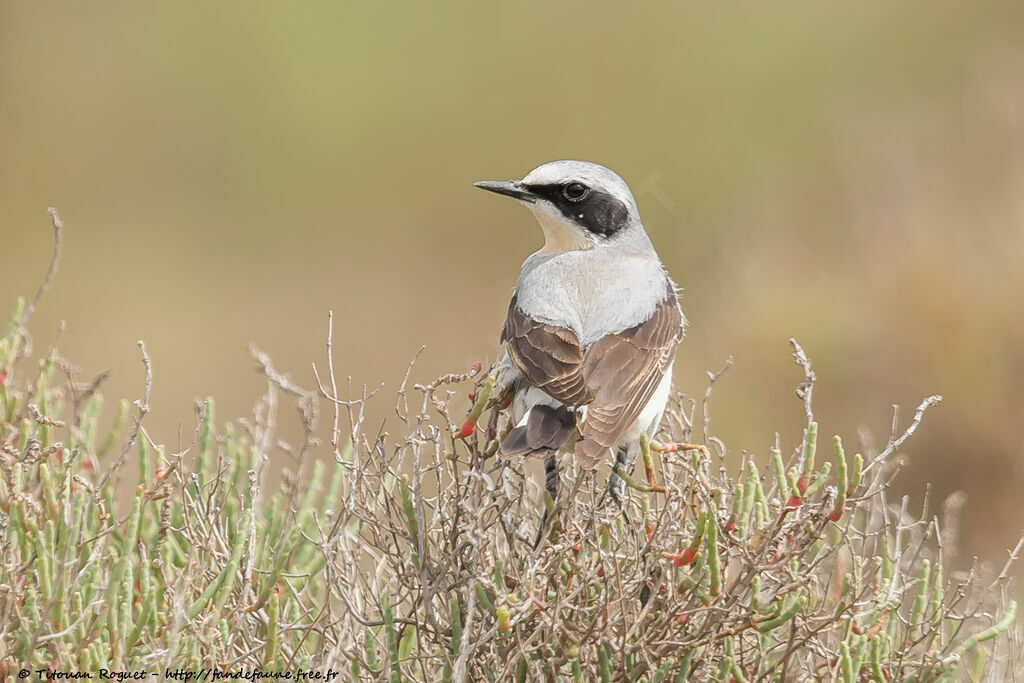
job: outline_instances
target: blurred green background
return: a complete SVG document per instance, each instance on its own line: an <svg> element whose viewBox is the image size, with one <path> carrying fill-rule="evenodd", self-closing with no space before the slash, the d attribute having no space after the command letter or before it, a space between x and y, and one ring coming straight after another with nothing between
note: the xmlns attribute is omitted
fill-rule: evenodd
<svg viewBox="0 0 1024 683"><path fill-rule="evenodd" d="M149 432L159 441L176 444L179 423L191 435L194 397L215 395L221 417L245 416L264 386L245 349L254 340L301 383L313 386L309 362L323 360L327 310L335 310L337 367L355 384L388 384L371 417L378 423L392 413L390 396L420 344L427 346L414 374L422 379L496 357L499 328L521 260L540 245L540 232L525 210L470 187L474 180L513 178L552 158L583 158L607 164L631 182L658 252L681 287L691 327L677 361L677 383L690 396L704 393L705 373L734 355L736 364L715 389L712 429L733 449L765 454L776 430L789 448L798 440L803 411L792 390L800 377L786 340L797 337L816 363L816 406L824 432L885 444L893 403L902 404L904 421L927 393L946 395L904 451L911 461L896 487L920 495L924 481L934 482L933 502L959 488L968 492L963 550L992 556L1014 542L1023 524L1024 418L1024 3L903 2L899 3L771 3L697 8L675 3L376 3L5 3L0 11L0 306L34 292L49 260L51 232L44 208L57 205L67 225L62 271L33 321L37 349L53 344L61 319L60 348L89 376L110 367L107 397L139 397L143 377L134 340L146 339L156 373Z"/></svg>

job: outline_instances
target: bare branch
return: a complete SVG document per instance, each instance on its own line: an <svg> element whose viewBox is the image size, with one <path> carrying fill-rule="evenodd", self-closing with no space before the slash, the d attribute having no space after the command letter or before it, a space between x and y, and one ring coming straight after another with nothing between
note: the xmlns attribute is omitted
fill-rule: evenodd
<svg viewBox="0 0 1024 683"><path fill-rule="evenodd" d="M792 338L788 341L793 348L793 356L795 361L802 369L804 373L804 380L796 389L796 395L803 401L804 405L807 424L809 426L814 420L812 407L813 387L816 380L816 376L811 367L811 361L795 338Z"/></svg>
<svg viewBox="0 0 1024 683"><path fill-rule="evenodd" d="M56 209L51 207L46 210L51 217L54 234L54 242L50 265L43 281L31 301L26 305L18 322L18 327L24 329L36 306L49 289L58 268L62 249L63 223Z"/></svg>

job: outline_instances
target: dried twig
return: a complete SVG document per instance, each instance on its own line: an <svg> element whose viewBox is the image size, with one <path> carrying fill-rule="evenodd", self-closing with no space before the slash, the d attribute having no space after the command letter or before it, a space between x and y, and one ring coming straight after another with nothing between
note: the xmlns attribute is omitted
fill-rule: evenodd
<svg viewBox="0 0 1024 683"><path fill-rule="evenodd" d="M35 295L25 307L18 322L18 328L24 329L36 306L49 289L59 265L62 247L63 223L56 209L51 207L46 210L51 217L54 234L54 242L50 264L46 274Z"/></svg>

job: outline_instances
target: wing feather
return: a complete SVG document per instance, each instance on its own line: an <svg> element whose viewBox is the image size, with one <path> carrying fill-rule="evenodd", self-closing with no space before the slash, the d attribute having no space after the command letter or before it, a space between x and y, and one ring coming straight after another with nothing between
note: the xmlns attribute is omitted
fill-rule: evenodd
<svg viewBox="0 0 1024 683"><path fill-rule="evenodd" d="M661 302L650 319L635 327L605 336L588 349L582 370L588 386L595 394L595 399L587 411L587 419L582 429L582 438L576 445L576 451L585 465L593 467L608 449L616 445L623 434L639 416L659 385L674 356L675 350L683 335L683 319L674 293Z"/></svg>
<svg viewBox="0 0 1024 683"><path fill-rule="evenodd" d="M523 374L528 384L538 387L568 406L587 406L586 419L581 429L581 440L576 443L576 452L586 466L593 467L635 421L655 392L674 356L675 350L683 335L683 319L674 290L670 284L667 294L648 320L634 327L606 335L584 350L576 333L569 328L543 323L521 312L513 295L501 340L507 342L510 358Z"/></svg>
<svg viewBox="0 0 1024 683"><path fill-rule="evenodd" d="M576 333L570 329L543 323L532 318L521 311L514 296L510 304L508 315L501 339L508 344L507 349L513 362L523 374L528 384L540 388L557 400L574 407L589 403L593 398L580 371L584 358L584 353Z"/></svg>

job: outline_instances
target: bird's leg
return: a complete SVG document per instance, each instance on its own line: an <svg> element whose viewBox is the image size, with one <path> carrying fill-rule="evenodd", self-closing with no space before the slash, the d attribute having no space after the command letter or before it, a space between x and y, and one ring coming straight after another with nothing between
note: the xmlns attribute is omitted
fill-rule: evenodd
<svg viewBox="0 0 1024 683"><path fill-rule="evenodd" d="M633 524L629 516L625 506L624 496L626 483L622 476L618 472L625 471L627 467L631 467L630 462L630 445L620 445L616 451L616 457L612 472L609 478L607 489L607 494L612 498L629 527L632 528ZM631 459L635 462L635 456Z"/></svg>
<svg viewBox="0 0 1024 683"><path fill-rule="evenodd" d="M533 547L535 550L539 546L544 534L550 516L553 516L555 511L555 503L558 497L559 485L559 470L556 456L552 454L545 459L545 485L544 508L539 524L535 541Z"/></svg>

